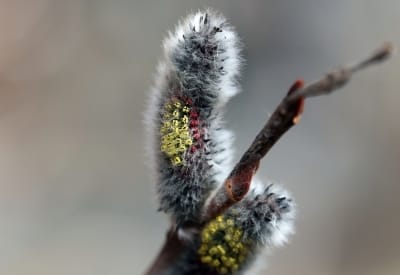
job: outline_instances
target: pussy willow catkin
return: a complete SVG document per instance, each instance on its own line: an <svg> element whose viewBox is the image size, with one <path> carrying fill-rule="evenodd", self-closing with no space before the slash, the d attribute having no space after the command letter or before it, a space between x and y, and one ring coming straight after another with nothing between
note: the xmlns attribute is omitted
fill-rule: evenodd
<svg viewBox="0 0 400 275"><path fill-rule="evenodd" d="M242 271L252 262L260 251L265 247L279 246L287 242L287 238L294 232L294 211L293 202L288 193L279 187L272 185L266 185L254 180L252 189L246 197L223 214L210 221L203 229L199 237L201 241L197 252L201 262L215 270L220 274L233 274L237 272Z"/></svg>
<svg viewBox="0 0 400 275"><path fill-rule="evenodd" d="M228 99L238 92L237 78L239 74L240 63L238 38L233 29L220 14L210 11L200 12L189 16L176 26L175 30L168 35L164 42L164 57L159 65L148 110L146 114L149 144L149 153L155 166L155 173L157 177L158 191L160 209L170 215L179 227L197 222L200 212L205 200L213 189L224 180L231 168L231 150L232 134L223 127L222 114L224 106Z"/></svg>

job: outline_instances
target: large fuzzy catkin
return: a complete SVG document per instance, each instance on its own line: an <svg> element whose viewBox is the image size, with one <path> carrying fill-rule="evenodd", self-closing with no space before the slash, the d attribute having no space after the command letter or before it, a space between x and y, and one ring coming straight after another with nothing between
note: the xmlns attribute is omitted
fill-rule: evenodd
<svg viewBox="0 0 400 275"><path fill-rule="evenodd" d="M155 164L155 170L160 210L169 214L178 227L183 227L198 222L203 204L211 191L225 179L231 167L231 147L232 137L231 133L223 128L222 119L223 108L228 99L238 92L237 79L239 72L240 63L238 38L232 27L228 24L223 16L211 10L191 14L178 25L174 32L169 33L164 42L164 57L158 68L146 117L148 132L149 153L152 157L151 162Z"/></svg>

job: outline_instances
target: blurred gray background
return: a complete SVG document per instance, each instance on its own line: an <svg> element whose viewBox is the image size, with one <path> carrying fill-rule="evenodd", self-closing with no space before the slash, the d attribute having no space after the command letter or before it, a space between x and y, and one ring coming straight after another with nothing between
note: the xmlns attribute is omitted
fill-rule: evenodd
<svg viewBox="0 0 400 275"><path fill-rule="evenodd" d="M161 55L161 40L183 15L210 5L225 14L236 28L245 46L243 53L246 62L242 79L243 92L228 104L227 125L236 132L236 157L240 156L294 80L301 77L310 82L336 66L362 57L387 39L400 46L400 0L304 1L140 1L116 0L110 1L0 0L0 275L63 274L92 275L142 274L151 262L163 240L168 223L164 215L156 212L154 185L145 164L144 139L142 120L148 92L157 61ZM259 172L261 177L284 183L293 193L299 206L297 232L289 246L276 250L266 260L270 264L265 274L400 274L400 183L400 91L399 56L384 65L372 68L357 76L350 84L334 95L308 100L302 122L286 134L265 159Z"/></svg>

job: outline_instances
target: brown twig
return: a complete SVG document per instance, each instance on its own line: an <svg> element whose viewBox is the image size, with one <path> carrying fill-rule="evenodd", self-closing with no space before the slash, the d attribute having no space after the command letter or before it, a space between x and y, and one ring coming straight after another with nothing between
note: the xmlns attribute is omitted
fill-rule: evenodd
<svg viewBox="0 0 400 275"><path fill-rule="evenodd" d="M154 275L161 274L166 271L181 253L184 250L185 244L183 241L178 238L178 236L173 228L171 228L166 235L166 240L158 255L146 273L146 275Z"/></svg>
<svg viewBox="0 0 400 275"><path fill-rule="evenodd" d="M353 74L371 65L384 61L390 56L393 51L393 45L387 42L373 53L369 57L354 65L341 68L326 75L319 80L304 87L302 81L296 81L291 88L286 96L278 106L248 149L236 165L223 185L214 194L205 208L202 221L206 222L215 217L234 204L242 199L248 191L250 186L251 180L258 168L260 161L280 138L283 134L299 121L304 105L304 99L308 97L317 96L330 93L344 86L351 78Z"/></svg>

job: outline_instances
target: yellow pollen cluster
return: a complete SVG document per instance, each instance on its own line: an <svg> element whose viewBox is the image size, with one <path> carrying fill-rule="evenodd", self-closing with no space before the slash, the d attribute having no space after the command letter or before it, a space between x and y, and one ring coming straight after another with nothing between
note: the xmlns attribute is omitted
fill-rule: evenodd
<svg viewBox="0 0 400 275"><path fill-rule="evenodd" d="M241 229L237 228L234 223L233 219L222 217L224 216L219 216L205 226L201 233L201 245L198 251L201 262L213 267L221 274L225 274L237 271L246 258L248 251L249 244L242 241L242 237L243 233Z"/></svg>
<svg viewBox="0 0 400 275"><path fill-rule="evenodd" d="M192 145L192 141L189 130L189 117L190 107L183 105L180 101L176 100L176 101L165 104L164 109L163 119L163 123L160 130L161 136L161 151L165 153L170 159L172 164L175 166L182 165L183 163L183 155L186 151L189 146Z"/></svg>

